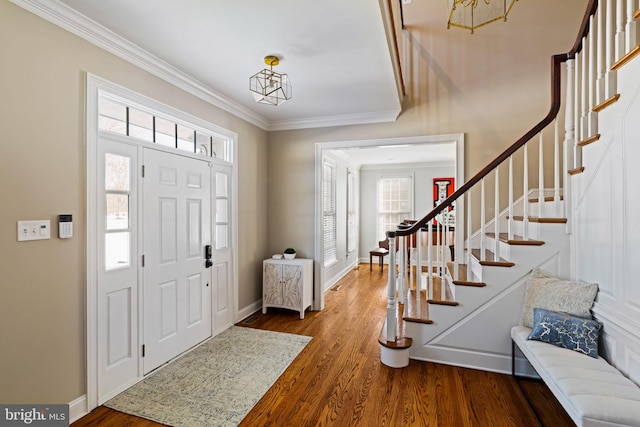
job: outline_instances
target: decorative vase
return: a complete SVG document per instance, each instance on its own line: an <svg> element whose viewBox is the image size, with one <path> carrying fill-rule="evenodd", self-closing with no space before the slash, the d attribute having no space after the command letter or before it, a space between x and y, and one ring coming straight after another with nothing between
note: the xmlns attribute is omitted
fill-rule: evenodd
<svg viewBox="0 0 640 427"><path fill-rule="evenodd" d="M288 260L292 260L293 259L296 257L296 253L284 253L284 258Z"/></svg>

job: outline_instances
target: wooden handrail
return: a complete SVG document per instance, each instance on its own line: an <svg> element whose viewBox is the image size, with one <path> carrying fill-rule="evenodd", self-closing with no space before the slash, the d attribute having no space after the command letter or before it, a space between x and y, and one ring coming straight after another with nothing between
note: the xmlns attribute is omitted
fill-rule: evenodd
<svg viewBox="0 0 640 427"><path fill-rule="evenodd" d="M570 59L574 59L576 54L581 51L583 38L588 34L590 26L590 18L596 12L598 5L598 0L590 0L583 18L579 33L571 50L567 53L554 55L550 58L552 63L551 76L551 106L547 115L537 124L469 180L465 183L424 217L407 228L400 228L386 233L388 237L405 236L414 234L436 217L443 210L452 205L454 201L464 194L511 156L525 144L549 125L557 116L561 103L561 72L560 65Z"/></svg>

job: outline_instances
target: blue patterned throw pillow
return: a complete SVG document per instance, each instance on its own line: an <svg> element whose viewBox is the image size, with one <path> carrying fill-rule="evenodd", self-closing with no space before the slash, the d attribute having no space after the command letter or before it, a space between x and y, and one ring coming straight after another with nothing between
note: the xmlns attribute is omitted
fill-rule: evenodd
<svg viewBox="0 0 640 427"><path fill-rule="evenodd" d="M564 313L556 312L540 308L534 308L534 322L532 331L528 337L529 340L536 340L548 343L582 353L594 358L598 358L598 339L602 324L596 320L581 318Z"/></svg>

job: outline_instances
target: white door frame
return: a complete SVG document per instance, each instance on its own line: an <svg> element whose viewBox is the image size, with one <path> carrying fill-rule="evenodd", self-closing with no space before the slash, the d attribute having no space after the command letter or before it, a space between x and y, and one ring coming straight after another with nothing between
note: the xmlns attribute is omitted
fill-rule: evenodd
<svg viewBox="0 0 640 427"><path fill-rule="evenodd" d="M456 146L456 159L455 170L456 188L464 183L464 132L456 134L449 134L391 138L315 143L315 150L315 252L315 262L318 267L314 273L314 297L313 310L320 310L324 309L324 283L325 285L323 256L322 197L322 163L324 156L324 150L339 150L343 149L397 145L416 145L449 143L454 142ZM456 233L456 243L457 247L463 247L463 233ZM464 200L460 198L457 202L462 210L464 209ZM455 224L459 229L463 229L464 224ZM461 216L456 216L457 223Z"/></svg>
<svg viewBox="0 0 640 427"><path fill-rule="evenodd" d="M237 134L181 111L91 74L86 73L86 171L86 239L85 243L86 267L86 316L85 320L86 330L86 411L89 412L98 406L98 321L97 314L98 300L97 289L99 264L97 255L98 233L96 221L97 215L97 199L99 195L97 186L98 144L98 105L99 91L105 91L157 111L161 111L172 116L208 129L213 129L216 133L224 136L232 141L231 184L231 206L230 213L232 221L230 236L231 251L230 292L232 324L237 322L238 292L238 269L237 265L238 253L237 245L238 239L238 201ZM128 138L126 143L157 148L154 144ZM141 363L139 361L138 380L142 379ZM210 163L222 162L217 159L211 158ZM175 154L185 155L186 154L175 150Z"/></svg>

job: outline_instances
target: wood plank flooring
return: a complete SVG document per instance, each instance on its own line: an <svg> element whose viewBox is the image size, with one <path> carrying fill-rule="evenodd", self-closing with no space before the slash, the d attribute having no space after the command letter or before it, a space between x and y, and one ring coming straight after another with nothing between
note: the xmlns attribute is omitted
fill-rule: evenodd
<svg viewBox="0 0 640 427"><path fill-rule="evenodd" d="M538 422L511 376L412 360L407 368L395 369L381 365L378 338L386 314L386 269L370 271L364 264L351 272L325 295L325 310L307 313L302 321L296 312L270 308L267 314L256 313L238 325L311 336L312 340L240 424L244 427L264 426L537 426ZM527 381L526 386L539 413L545 413L544 425L557 427L573 425L545 385ZM133 426L154 427L158 424L101 407L76 422L72 426Z"/></svg>

